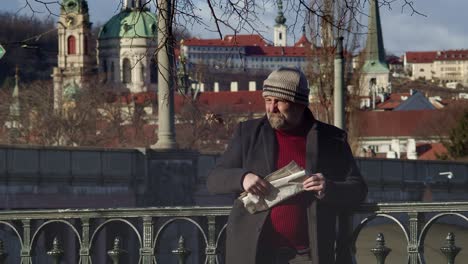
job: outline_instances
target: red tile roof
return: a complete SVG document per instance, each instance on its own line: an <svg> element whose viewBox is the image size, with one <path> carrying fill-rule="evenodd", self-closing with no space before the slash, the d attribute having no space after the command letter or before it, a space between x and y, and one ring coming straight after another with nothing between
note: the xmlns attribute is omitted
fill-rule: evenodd
<svg viewBox="0 0 468 264"><path fill-rule="evenodd" d="M222 39L203 39L193 38L184 40L184 45L189 46L266 46L267 44L260 35L253 34L251 35L227 35Z"/></svg>
<svg viewBox="0 0 468 264"><path fill-rule="evenodd" d="M438 159L437 155L447 154L448 152L444 145L441 143L429 143L423 144L425 143L421 144L418 144L416 148L417 149L418 157L419 160L436 160Z"/></svg>
<svg viewBox="0 0 468 264"><path fill-rule="evenodd" d="M265 111L264 102L262 95L262 91L239 91L237 92L224 91L220 92L201 92L198 96L197 100L198 106L202 109L208 110L212 112L223 112L230 111L236 113L262 113ZM127 103L132 102L139 104L143 104L153 102L155 102L157 98L156 92L144 92L132 94L122 95L120 98L121 102ZM191 100L189 97L177 93L174 97L174 105L176 113L180 112L183 106Z"/></svg>
<svg viewBox="0 0 468 264"><path fill-rule="evenodd" d="M278 56L301 57L313 54L310 45L306 45L306 43L310 43L304 35L295 46L281 47L268 45L260 35L228 35L221 39L200 39L196 38L184 40L184 45L189 46L214 46L235 47L239 47L241 46L246 48L246 54L252 56Z"/></svg>
<svg viewBox="0 0 468 264"><path fill-rule="evenodd" d="M419 110L415 111L371 111L361 112L357 114L357 126L359 130L358 134L363 137L414 137L431 135L432 136L440 136L444 131L443 129L439 131L441 123L438 127L436 123L442 120L449 122L452 121L447 119L447 113L440 110Z"/></svg>
<svg viewBox="0 0 468 264"><path fill-rule="evenodd" d="M304 47L290 47L268 46L249 46L247 47L246 48L246 54L252 56L278 56L299 57L303 57L308 56L312 54L312 51L309 46L308 48Z"/></svg>
<svg viewBox="0 0 468 264"><path fill-rule="evenodd" d="M447 50L443 51L435 51L413 52L406 52L406 57L407 63L431 63L437 60L441 61L450 60L468 60L468 50Z"/></svg>
<svg viewBox="0 0 468 264"><path fill-rule="evenodd" d="M406 52L406 62L409 63L432 63L436 59L437 53L436 51L426 51L422 52Z"/></svg>
<svg viewBox="0 0 468 264"><path fill-rule="evenodd" d="M261 113L265 112L264 101L262 95L262 91L244 91L232 92L227 91L223 92L204 92L200 94L197 100L200 106L204 108L209 109L213 112L217 112L219 111L223 112L229 110L238 113ZM176 98L182 96L176 96Z"/></svg>
<svg viewBox="0 0 468 264"><path fill-rule="evenodd" d="M408 93L393 93L395 94L391 94L389 98L382 103L378 104L376 107L377 109L386 110L391 110L395 108L399 105L404 101L402 97L405 97L406 95L406 99L410 97L410 94Z"/></svg>
<svg viewBox="0 0 468 264"><path fill-rule="evenodd" d="M293 45L296 47L309 47L309 49L312 45L312 44L308 39L304 33L301 38Z"/></svg>
<svg viewBox="0 0 468 264"><path fill-rule="evenodd" d="M445 51L437 52L437 56L436 56L435 60L468 60L468 50L449 50Z"/></svg>

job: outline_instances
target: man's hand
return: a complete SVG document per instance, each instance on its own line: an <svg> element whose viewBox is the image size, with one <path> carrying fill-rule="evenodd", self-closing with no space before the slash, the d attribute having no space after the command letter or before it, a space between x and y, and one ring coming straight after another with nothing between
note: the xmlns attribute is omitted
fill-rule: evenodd
<svg viewBox="0 0 468 264"><path fill-rule="evenodd" d="M242 183L242 186L246 192L256 195L261 196L265 196L269 193L270 189L270 183L266 181L260 177L252 173L249 173L245 175L245 176Z"/></svg>
<svg viewBox="0 0 468 264"><path fill-rule="evenodd" d="M303 186L306 191L314 191L316 192L316 196L320 199L324 197L325 193L326 185L325 177L320 173L315 173L317 174L313 174L309 177L303 182Z"/></svg>

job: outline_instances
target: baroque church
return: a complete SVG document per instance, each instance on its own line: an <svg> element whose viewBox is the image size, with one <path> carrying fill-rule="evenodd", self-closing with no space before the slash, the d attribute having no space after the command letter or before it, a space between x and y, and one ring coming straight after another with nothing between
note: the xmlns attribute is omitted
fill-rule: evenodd
<svg viewBox="0 0 468 264"><path fill-rule="evenodd" d="M156 91L157 83L157 72L155 54L157 47L157 19L156 14L151 12L148 7L144 6L141 0L124 0L121 11L104 24L99 33L97 44L97 56L89 48L94 46L91 42L91 26L88 5L86 0L63 0L58 21L58 65L54 68L52 76L54 83L54 107L59 108L65 101L72 100L82 87L88 84L98 84L117 93L136 93L150 91Z"/></svg>

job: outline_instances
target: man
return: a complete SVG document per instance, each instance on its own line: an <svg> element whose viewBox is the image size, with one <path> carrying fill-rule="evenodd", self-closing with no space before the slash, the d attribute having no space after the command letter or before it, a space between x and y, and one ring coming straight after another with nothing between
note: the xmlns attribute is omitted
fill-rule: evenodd
<svg viewBox="0 0 468 264"><path fill-rule="evenodd" d="M293 161L305 168L309 176L303 183L305 191L280 203L266 211L250 214L244 207L242 202L236 199L228 221L227 229L226 264L285 264L289 263L338 264L351 262L349 251L346 248L343 230L337 233L336 226L344 227L349 224L343 221L337 222L337 215L343 215L344 210L359 205L367 196L367 187L356 165L346 138L346 133L338 128L315 120L308 107L308 97L309 91L305 75L299 70L291 68L282 68L272 72L264 82L263 89L263 96L265 100L266 116L240 123L226 151L208 176L207 187L212 193L239 193L244 191L257 195L267 195L270 189L270 184L262 178Z"/></svg>

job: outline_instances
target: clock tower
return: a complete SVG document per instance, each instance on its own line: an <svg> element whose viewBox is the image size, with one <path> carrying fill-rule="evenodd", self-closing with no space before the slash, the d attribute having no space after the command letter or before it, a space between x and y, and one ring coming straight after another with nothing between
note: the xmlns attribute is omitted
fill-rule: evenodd
<svg viewBox="0 0 468 264"><path fill-rule="evenodd" d="M89 20L88 5L86 0L63 0L61 4L61 13L58 22L58 67L54 68L53 76L54 80L54 107L56 108L63 104L62 99L64 93L69 86L76 90L76 86L82 87L87 78L92 72L95 62L95 58L90 52L89 46L91 37L91 24Z"/></svg>

